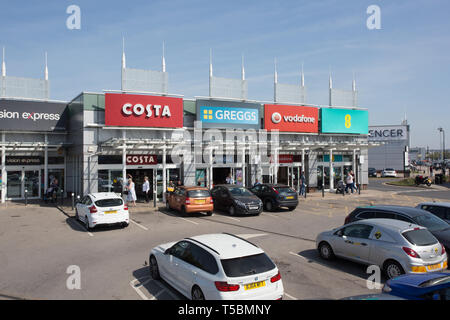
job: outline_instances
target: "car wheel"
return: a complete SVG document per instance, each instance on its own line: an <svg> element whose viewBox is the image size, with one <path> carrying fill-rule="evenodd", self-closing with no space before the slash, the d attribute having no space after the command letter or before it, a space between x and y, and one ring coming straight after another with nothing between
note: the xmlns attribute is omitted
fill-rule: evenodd
<svg viewBox="0 0 450 320"><path fill-rule="evenodd" d="M129 226L129 223L126 223L126 222L122 224L122 228L125 228Z"/></svg>
<svg viewBox="0 0 450 320"><path fill-rule="evenodd" d="M288 207L288 210L291 211L295 210L296 207Z"/></svg>
<svg viewBox="0 0 450 320"><path fill-rule="evenodd" d="M183 205L181 208L181 214L184 216L186 216L186 209Z"/></svg>
<svg viewBox="0 0 450 320"><path fill-rule="evenodd" d="M391 279L401 275L405 273L403 269L400 264L395 261L391 260L390 260L385 263L384 270L388 279Z"/></svg>
<svg viewBox="0 0 450 320"><path fill-rule="evenodd" d="M75 219L79 221L79 218L78 211L75 207Z"/></svg>
<svg viewBox="0 0 450 320"><path fill-rule="evenodd" d="M166 201L166 206L165 206L167 211L170 211L171 209L168 201Z"/></svg>
<svg viewBox="0 0 450 320"><path fill-rule="evenodd" d="M152 279L157 280L161 279L160 278L159 270L158 265L156 259L153 255L151 255L149 261L150 259L150 272Z"/></svg>
<svg viewBox="0 0 450 320"><path fill-rule="evenodd" d="M266 200L265 204L266 210L271 211L273 210L273 205L271 200Z"/></svg>
<svg viewBox="0 0 450 320"><path fill-rule="evenodd" d="M192 300L205 300L205 298L202 291L201 290L198 286L194 286L192 290Z"/></svg>
<svg viewBox="0 0 450 320"><path fill-rule="evenodd" d="M232 206L230 206L229 211L230 216L234 216L236 212L235 208L232 204Z"/></svg>
<svg viewBox="0 0 450 320"><path fill-rule="evenodd" d="M326 242L321 242L318 249L321 257L326 260L332 260L335 256L333 251L330 245Z"/></svg>
<svg viewBox="0 0 450 320"><path fill-rule="evenodd" d="M211 211L209 211L205 214L208 216L212 216L213 212Z"/></svg>
<svg viewBox="0 0 450 320"><path fill-rule="evenodd" d="M91 229L89 225L89 220L87 216L85 216L85 227L87 231L90 231Z"/></svg>

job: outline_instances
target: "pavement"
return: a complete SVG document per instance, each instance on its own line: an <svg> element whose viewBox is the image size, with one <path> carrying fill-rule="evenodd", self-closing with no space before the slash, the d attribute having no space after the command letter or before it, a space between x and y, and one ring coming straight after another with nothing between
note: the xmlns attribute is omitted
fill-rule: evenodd
<svg viewBox="0 0 450 320"><path fill-rule="evenodd" d="M130 207L131 222L128 228L108 227L88 231L76 220L70 202L59 205L35 203L8 203L0 206L0 299L111 299L168 300L185 298L163 281L151 280L148 270L148 256L151 248L159 244L199 234L229 232L248 239L264 249L280 269L285 289L285 300L306 299L338 299L354 295L377 293L381 290L369 290L366 285L367 274L365 266L339 259L330 263L319 258L314 241L318 233L342 225L346 215L357 206L381 204L415 205L420 202L433 200L436 191L416 192L400 189L393 191L370 189L357 194L343 196L336 194L319 192L308 194L307 198L302 198L295 211L280 210L275 212L264 212L259 216L232 216L217 211L210 217L202 215L183 215L174 211L167 211L161 203L154 209L151 204L138 203L137 207ZM67 285L74 267L81 271L81 289L69 289Z"/></svg>

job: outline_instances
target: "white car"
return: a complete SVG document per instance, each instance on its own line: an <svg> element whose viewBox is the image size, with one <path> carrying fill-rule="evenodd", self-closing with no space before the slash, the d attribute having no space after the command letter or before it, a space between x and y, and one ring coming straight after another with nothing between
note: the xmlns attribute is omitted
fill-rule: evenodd
<svg viewBox="0 0 450 320"><path fill-rule="evenodd" d="M391 168L387 168L383 170L381 175L383 176L381 177L395 177L393 178L397 177L397 174L395 170Z"/></svg>
<svg viewBox="0 0 450 320"><path fill-rule="evenodd" d="M183 239L179 241L159 245L151 250L149 260L151 275L153 279L163 279L185 296L193 300L248 300L252 299L261 300L271 300L282 299L284 291L280 273L277 267L261 248L246 240L231 234L224 233L222 234L207 234Z"/></svg>
<svg viewBox="0 0 450 320"><path fill-rule="evenodd" d="M88 230L96 226L104 224L108 225L115 224L122 224L125 228L129 223L129 215L128 208L121 197L114 193L108 192L102 193L94 193L86 195L76 205L76 219L83 222Z"/></svg>

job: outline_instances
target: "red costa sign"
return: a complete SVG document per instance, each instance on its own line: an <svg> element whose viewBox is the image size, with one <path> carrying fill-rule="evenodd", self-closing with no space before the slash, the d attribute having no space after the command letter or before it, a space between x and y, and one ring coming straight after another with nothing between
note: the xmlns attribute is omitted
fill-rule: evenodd
<svg viewBox="0 0 450 320"><path fill-rule="evenodd" d="M265 117L264 115L265 129L270 130L277 130L287 132L295 132L318 133L318 108L302 106L274 105L268 105L266 104L264 109Z"/></svg>
<svg viewBox="0 0 450 320"><path fill-rule="evenodd" d="M170 97L123 94L105 93L105 124L108 126L125 126L148 127L160 127L179 128L183 127L183 99Z"/></svg>
<svg viewBox="0 0 450 320"><path fill-rule="evenodd" d="M126 164L129 165L152 165L157 164L157 156L155 155L127 155L126 158Z"/></svg>

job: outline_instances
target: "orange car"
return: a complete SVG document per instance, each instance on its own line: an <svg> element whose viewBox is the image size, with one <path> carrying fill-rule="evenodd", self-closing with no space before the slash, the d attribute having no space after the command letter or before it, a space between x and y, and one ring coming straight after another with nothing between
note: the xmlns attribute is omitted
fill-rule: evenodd
<svg viewBox="0 0 450 320"><path fill-rule="evenodd" d="M166 192L166 210L174 209L179 211L183 214L197 212L205 212L208 216L212 215L213 211L213 200L210 193L209 189L203 187L191 186L193 187L184 186L180 186L175 188L172 192Z"/></svg>

